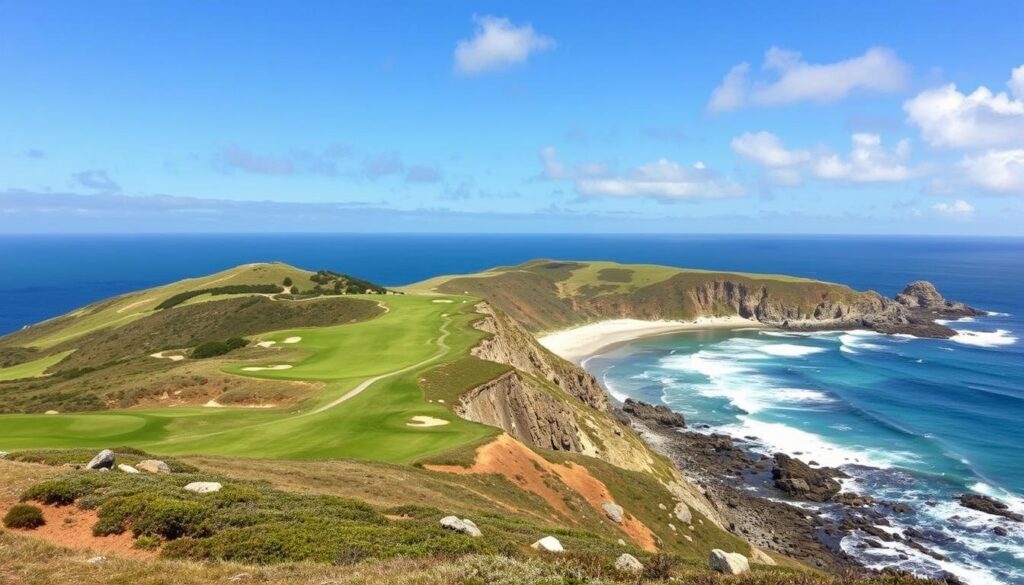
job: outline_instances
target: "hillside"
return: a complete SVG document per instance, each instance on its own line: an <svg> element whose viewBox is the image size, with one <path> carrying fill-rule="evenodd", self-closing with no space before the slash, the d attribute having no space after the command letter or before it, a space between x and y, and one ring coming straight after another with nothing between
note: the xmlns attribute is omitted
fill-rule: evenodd
<svg viewBox="0 0 1024 585"><path fill-rule="evenodd" d="M64 527L80 542L136 557L136 562L156 563L188 582L205 582L180 560L218 560L257 565L301 561L338 564L389 563L396 557L458 563L494 562L526 568L559 581L570 576L636 581L611 566L622 552L632 553L651 569L650 578L696 573L715 582L705 569L710 550L719 548L747 555L760 582L814 574L793 559L755 549L730 531L715 506L666 459L652 451L612 407L594 377L543 348L528 330L541 328L530 316L544 314L549 327L578 301L590 319L601 316L602 297L638 295L640 307L661 307L648 290L680 277L670 269L544 263L494 270L493 275L439 281L436 291L410 288L400 295L359 279L327 271L310 272L279 264L256 264L107 300L0 339L0 405L7 414L0 416L0 472L11 478L0 507L7 510L19 497L40 506L54 522L68 514L84 520ZM119 463L135 465L149 456L167 459L173 474L135 477L119 471L102 475L79 468L102 448L112 448ZM780 277L746 277L798 295L836 286ZM485 535L478 540L440 528L439 519L450 514L473 518ZM192 481L219 482L226 492L213 498L183 494L181 487ZM568 550L564 556L541 555L528 546L543 536L556 536ZM4 532L4 545L27 557L42 550ZM37 533L52 544L69 545L63 531L50 529ZM505 279L516 288L472 289L488 279ZM0 575L20 570L0 562ZM540 277L555 293L533 286ZM73 565L74 552L55 557ZM311 289L283 292L301 282ZM534 308L548 302L551 316ZM338 515L320 519L318 510Z"/></svg>
<svg viewBox="0 0 1024 585"><path fill-rule="evenodd" d="M628 265L609 262L589 262L538 260L516 266L496 268L479 274L433 278L408 289L472 295L486 299L535 334L607 319L630 318L648 320L691 320L701 317L739 316L775 327L793 329L822 329L867 328L889 333L909 333L922 336L950 337L953 331L933 321L938 316L951 317L977 314L974 310L961 304L948 304L935 292L940 303L923 304L911 300L922 297L910 289L893 300L872 291L861 292L842 285L789 276L705 271L652 265Z"/></svg>

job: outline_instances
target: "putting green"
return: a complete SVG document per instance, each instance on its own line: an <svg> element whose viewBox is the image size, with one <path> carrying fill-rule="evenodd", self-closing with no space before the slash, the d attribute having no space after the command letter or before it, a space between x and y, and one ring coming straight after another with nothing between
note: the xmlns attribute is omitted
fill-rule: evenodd
<svg viewBox="0 0 1024 585"><path fill-rule="evenodd" d="M0 422L0 448L83 447L99 448L126 444L166 455L197 454L299 459L345 458L367 459L406 463L469 443L496 433L496 429L457 418L444 405L427 403L416 381L425 371L465 356L483 334L470 325L478 316L472 311L473 299L448 295L454 303L434 303L438 296L364 296L383 303L389 311L371 320L330 327L280 331L258 336L262 341L275 341L264 360L233 364L224 369L233 374L265 378L322 382L323 390L297 407L261 410L240 408L176 408L51 415L6 415ZM446 426L411 427L406 424L414 416L429 416L450 421ZM243 371L243 367L281 365L293 366L285 370ZM295 344L282 344L289 337L301 337Z"/></svg>
<svg viewBox="0 0 1024 585"><path fill-rule="evenodd" d="M47 369L61 361L74 350L69 350L17 365L4 368L0 368L0 381L12 380L42 376Z"/></svg>

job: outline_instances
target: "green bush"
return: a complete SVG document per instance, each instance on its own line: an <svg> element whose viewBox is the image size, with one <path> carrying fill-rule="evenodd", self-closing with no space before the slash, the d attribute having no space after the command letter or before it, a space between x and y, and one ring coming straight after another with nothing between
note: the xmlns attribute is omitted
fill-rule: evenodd
<svg viewBox="0 0 1024 585"><path fill-rule="evenodd" d="M289 277L285 277L282 284L286 287L290 287L294 284L293 283L292 279Z"/></svg>
<svg viewBox="0 0 1024 585"><path fill-rule="evenodd" d="M195 359L201 359L219 356L248 345L248 341L242 338L235 337L224 341L211 341L200 344L193 349L190 356Z"/></svg>
<svg viewBox="0 0 1024 585"><path fill-rule="evenodd" d="M134 540L133 547L137 549L151 551L158 549L161 543L160 539L154 536L148 535L142 535Z"/></svg>
<svg viewBox="0 0 1024 585"><path fill-rule="evenodd" d="M172 296L166 299L157 306L156 310L171 308L185 302L190 299L205 294L209 294L214 296L228 294L272 294L281 291L277 285L269 284L245 284L241 285L232 285L187 291Z"/></svg>
<svg viewBox="0 0 1024 585"><path fill-rule="evenodd" d="M36 506L27 504L17 504L11 508L4 517L3 522L5 527L13 529L34 529L46 524L40 508Z"/></svg>

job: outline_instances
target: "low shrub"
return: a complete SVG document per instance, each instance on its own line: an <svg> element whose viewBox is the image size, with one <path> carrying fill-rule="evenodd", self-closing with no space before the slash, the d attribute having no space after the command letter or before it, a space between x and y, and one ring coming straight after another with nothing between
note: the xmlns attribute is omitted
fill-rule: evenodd
<svg viewBox="0 0 1024 585"><path fill-rule="evenodd" d="M45 520L43 516L42 511L39 507L28 504L17 504L10 509L4 517L3 523L6 528L15 529L35 529L45 524Z"/></svg>
<svg viewBox="0 0 1024 585"><path fill-rule="evenodd" d="M152 551L158 549L161 544L161 540L155 536L147 535L142 535L135 539L132 547L141 550Z"/></svg>
<svg viewBox="0 0 1024 585"><path fill-rule="evenodd" d="M219 356L248 345L248 341L242 338L235 337L224 341L209 341L196 346L192 351L190 355L193 359L201 359Z"/></svg>

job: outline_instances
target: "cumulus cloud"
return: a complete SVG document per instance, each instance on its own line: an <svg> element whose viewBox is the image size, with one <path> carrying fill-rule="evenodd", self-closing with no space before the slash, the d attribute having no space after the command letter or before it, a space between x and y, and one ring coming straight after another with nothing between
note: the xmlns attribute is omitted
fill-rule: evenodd
<svg viewBox="0 0 1024 585"><path fill-rule="evenodd" d="M1011 150L991 150L979 155L964 157L958 164L959 169L963 172L965 178L970 184L990 192L1004 194L1024 194L1024 149L1013 149Z"/></svg>
<svg viewBox="0 0 1024 585"><path fill-rule="evenodd" d="M570 167L561 162L554 147L548 146L541 149L540 156L542 167L541 178L552 180L569 180L581 178L601 176L606 174L610 171L605 164L596 162L584 163Z"/></svg>
<svg viewBox="0 0 1024 585"><path fill-rule="evenodd" d="M844 156L827 149L820 149L814 152L800 149L787 149L781 139L769 132L744 133L732 141L732 148L737 153L765 169L771 182L777 185L791 186L800 184L805 174L819 179L853 183L901 182L919 176L925 172L924 168L907 166L910 151L910 140L903 139L892 149L884 148L880 135L867 133L854 133L851 138L852 145L849 154Z"/></svg>
<svg viewBox="0 0 1024 585"><path fill-rule="evenodd" d="M91 169L72 174L74 181L78 185L87 189L105 193L110 193L119 192L121 189L120 185L111 178L107 172L102 170Z"/></svg>
<svg viewBox="0 0 1024 585"><path fill-rule="evenodd" d="M773 47L765 53L762 69L771 79L750 79L750 64L742 63L731 68L719 86L713 90L707 107L710 112L721 112L739 109L745 106L777 106L801 102L834 102L842 99L855 91L890 93L900 91L906 86L909 68L889 49L876 47L868 49L863 55L829 64L813 64L803 61L801 53Z"/></svg>
<svg viewBox="0 0 1024 585"><path fill-rule="evenodd" d="M931 146L969 149L1014 146L1024 146L1024 65L1012 70L1010 79L1007 83L1011 93L1002 92L994 93L985 86L980 86L969 94L964 94L953 84L926 90L904 103L904 110L910 123L918 127L922 136Z"/></svg>
<svg viewBox="0 0 1024 585"><path fill-rule="evenodd" d="M509 66L526 62L530 55L553 48L555 43L553 39L537 33L529 23L518 26L513 25L508 19L492 16L473 16L476 27L473 38L458 41L454 53L454 67L456 72L463 75L475 75L505 68Z"/></svg>
<svg viewBox="0 0 1024 585"><path fill-rule="evenodd" d="M961 199L957 199L951 203L941 202L932 206L932 209L938 213L945 216L962 218L972 216L976 210L974 206L967 202Z"/></svg>

